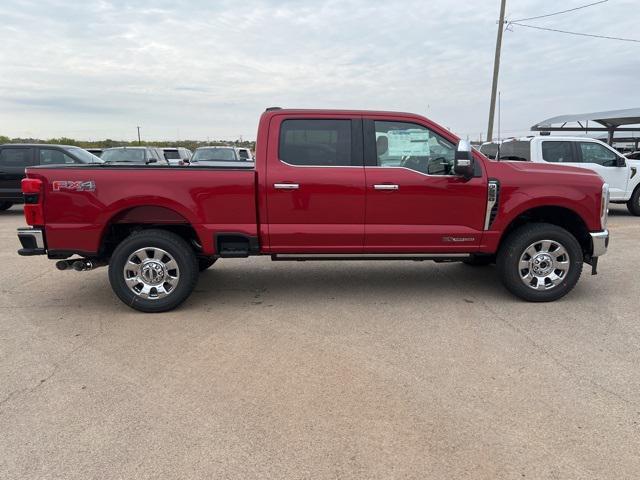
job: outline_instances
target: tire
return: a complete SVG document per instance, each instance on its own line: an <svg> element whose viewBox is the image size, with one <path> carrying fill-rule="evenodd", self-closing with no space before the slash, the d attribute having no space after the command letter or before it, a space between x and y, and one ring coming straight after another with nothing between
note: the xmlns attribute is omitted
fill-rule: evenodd
<svg viewBox="0 0 640 480"><path fill-rule="evenodd" d="M549 302L563 297L573 289L581 275L583 264L583 254L581 246L573 235L564 229L552 224L535 223L521 227L509 234L501 246L497 259L497 267L503 284L512 293L522 299L532 302Z"/></svg>
<svg viewBox="0 0 640 480"><path fill-rule="evenodd" d="M0 202L0 211L5 211L11 208L13 204L12 202Z"/></svg>
<svg viewBox="0 0 640 480"><path fill-rule="evenodd" d="M476 267L488 266L495 262L495 257L490 255L473 255L463 260L462 263L469 266Z"/></svg>
<svg viewBox="0 0 640 480"><path fill-rule="evenodd" d="M635 188L635 189L630 199L627 203L627 207L630 213L635 216L640 216L640 186Z"/></svg>
<svg viewBox="0 0 640 480"><path fill-rule="evenodd" d="M217 258L203 257L199 257L198 260L199 271L201 272L206 270L212 266L217 260Z"/></svg>
<svg viewBox="0 0 640 480"><path fill-rule="evenodd" d="M152 229L133 233L118 245L112 255L109 264L109 281L114 292L126 305L143 312L154 313L172 310L186 300L194 289L198 279L198 261L192 248L186 241L174 233L162 230Z"/></svg>

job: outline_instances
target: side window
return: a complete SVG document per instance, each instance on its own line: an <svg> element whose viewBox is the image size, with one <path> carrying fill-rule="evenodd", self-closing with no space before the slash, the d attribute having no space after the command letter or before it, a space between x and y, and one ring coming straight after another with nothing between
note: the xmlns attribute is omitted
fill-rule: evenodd
<svg viewBox="0 0 640 480"><path fill-rule="evenodd" d="M32 149L28 148L4 148L0 150L0 167L25 167L31 165L32 160Z"/></svg>
<svg viewBox="0 0 640 480"><path fill-rule="evenodd" d="M351 120L339 120L310 119L306 120L286 120L282 122L280 131L279 156L282 161L292 165L301 166L352 166L351 141Z"/></svg>
<svg viewBox="0 0 640 480"><path fill-rule="evenodd" d="M39 163L42 165L67 164L72 164L77 163L74 158L70 156L62 151L54 149L40 148L39 155Z"/></svg>
<svg viewBox="0 0 640 480"><path fill-rule="evenodd" d="M377 165L383 167L405 167L428 175L448 175L453 174L455 151L455 145L437 134L418 124L399 122L375 121L375 128Z"/></svg>
<svg viewBox="0 0 640 480"><path fill-rule="evenodd" d="M593 163L604 166L617 166L617 155L607 148L600 144L589 142L580 142L579 144L583 163Z"/></svg>
<svg viewBox="0 0 640 480"><path fill-rule="evenodd" d="M547 162L560 163L579 162L575 157L571 142L561 141L542 141L542 159Z"/></svg>

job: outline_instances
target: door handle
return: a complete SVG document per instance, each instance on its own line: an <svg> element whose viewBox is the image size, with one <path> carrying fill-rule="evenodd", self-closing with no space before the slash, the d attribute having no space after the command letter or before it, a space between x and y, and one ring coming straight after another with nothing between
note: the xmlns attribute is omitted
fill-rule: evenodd
<svg viewBox="0 0 640 480"><path fill-rule="evenodd" d="M295 190L299 189L299 184L295 183L275 183L274 186L275 189L288 190Z"/></svg>
<svg viewBox="0 0 640 480"><path fill-rule="evenodd" d="M386 191L394 190L398 190L399 186L395 184L375 184L374 187L375 190L388 190Z"/></svg>

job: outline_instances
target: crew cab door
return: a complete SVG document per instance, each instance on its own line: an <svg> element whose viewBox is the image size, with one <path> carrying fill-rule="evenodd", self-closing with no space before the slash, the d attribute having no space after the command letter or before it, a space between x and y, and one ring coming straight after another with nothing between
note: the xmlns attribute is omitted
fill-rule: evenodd
<svg viewBox="0 0 640 480"><path fill-rule="evenodd" d="M612 149L597 142L583 141L566 141L544 140L541 144L541 154L544 161L589 169L598 173L609 186L612 200L627 199L627 186L630 175L630 168L621 156Z"/></svg>
<svg viewBox="0 0 640 480"><path fill-rule="evenodd" d="M364 235L365 184L362 156L362 122L360 118L346 115L292 115L274 116L270 123L267 156L266 188L267 219L260 219L268 225L269 251L273 253L359 253L363 251Z"/></svg>
<svg viewBox="0 0 640 480"><path fill-rule="evenodd" d="M22 198L21 181L25 176L25 168L34 165L34 148L30 147L18 147L8 146L0 148L0 201L6 200L11 201L20 201Z"/></svg>
<svg viewBox="0 0 640 480"><path fill-rule="evenodd" d="M387 252L440 253L444 254L470 252L479 246L484 226L487 202L487 180L482 175L467 180L453 174L453 168L456 145L443 133L438 133L430 127L412 121L392 120L371 118L364 120L365 156L365 169L367 196L365 223L365 252L372 253Z"/></svg>

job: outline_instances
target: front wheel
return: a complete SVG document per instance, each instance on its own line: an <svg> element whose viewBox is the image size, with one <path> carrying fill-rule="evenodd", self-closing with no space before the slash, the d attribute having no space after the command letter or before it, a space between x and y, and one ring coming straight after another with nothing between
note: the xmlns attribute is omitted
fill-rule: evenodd
<svg viewBox="0 0 640 480"><path fill-rule="evenodd" d="M9 209L14 204L10 202L0 202L0 211L4 211Z"/></svg>
<svg viewBox="0 0 640 480"><path fill-rule="evenodd" d="M635 189L630 199L627 203L627 207L630 213L635 216L640 216L640 186Z"/></svg>
<svg viewBox="0 0 640 480"><path fill-rule="evenodd" d="M133 233L119 244L113 253L109 263L109 279L113 290L122 302L133 308L145 312L161 312L171 310L186 300L195 287L198 277L198 262L194 251L186 241L172 232L152 229Z"/></svg>
<svg viewBox="0 0 640 480"><path fill-rule="evenodd" d="M544 302L553 301L563 297L573 289L581 275L583 264L583 253L580 245L573 235L564 229L551 224L535 223L518 228L505 239L498 254L497 265L503 284L513 294L525 300L533 302Z"/></svg>

